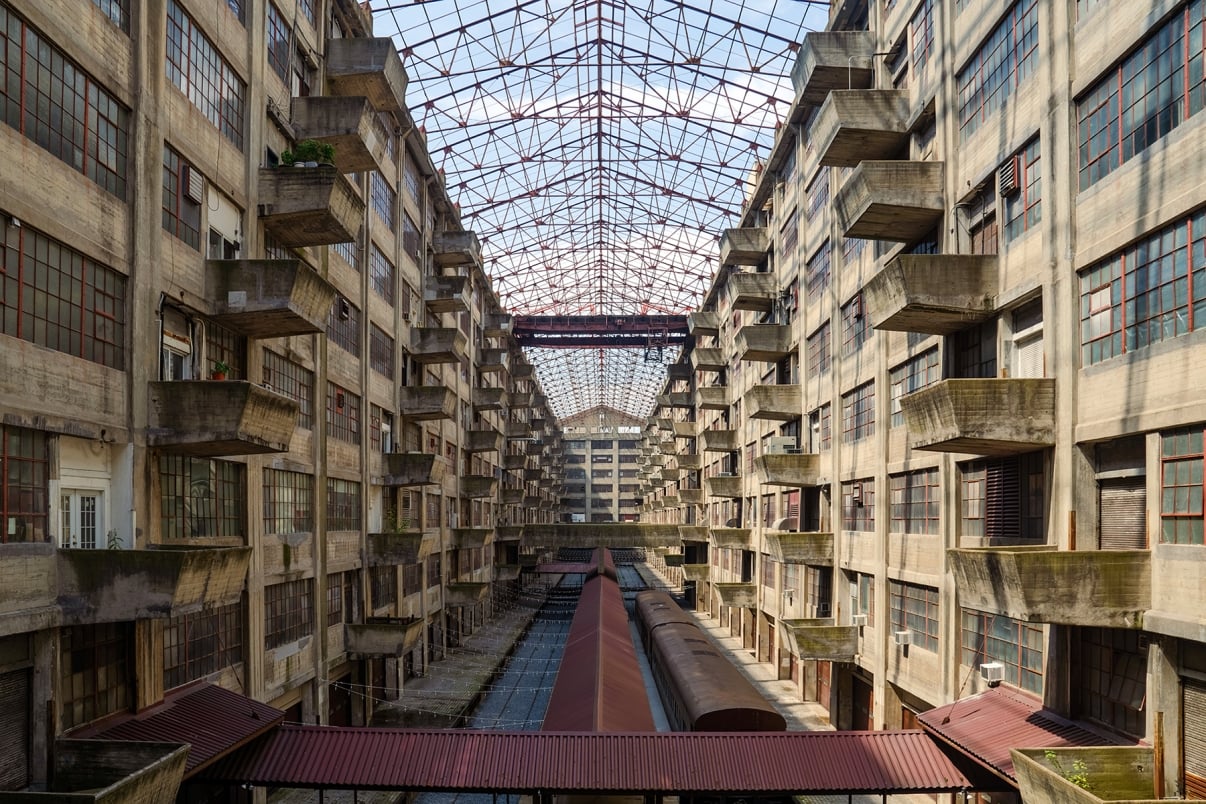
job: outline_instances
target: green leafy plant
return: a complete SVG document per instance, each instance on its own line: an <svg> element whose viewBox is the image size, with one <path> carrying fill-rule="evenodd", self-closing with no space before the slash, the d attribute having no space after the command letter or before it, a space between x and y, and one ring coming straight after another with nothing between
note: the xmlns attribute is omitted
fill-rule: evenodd
<svg viewBox="0 0 1206 804"><path fill-rule="evenodd" d="M110 529L106 535L106 541L107 549L112 550L117 550L122 548L122 541L116 529Z"/></svg>
<svg viewBox="0 0 1206 804"><path fill-rule="evenodd" d="M214 379L225 379L226 375L230 372L230 366L223 361L218 360L214 362L211 372L211 377Z"/></svg>
<svg viewBox="0 0 1206 804"><path fill-rule="evenodd" d="M397 509L392 505L387 505L383 513L383 527L385 532L397 534L405 532L410 526L410 522L408 518L404 517L399 518Z"/></svg>
<svg viewBox="0 0 1206 804"><path fill-rule="evenodd" d="M1044 752L1044 756L1054 769L1067 781L1078 787L1087 791L1092 791L1092 786L1089 780L1087 764L1081 759L1075 759L1072 763L1071 769L1066 769L1053 750L1048 749Z"/></svg>
<svg viewBox="0 0 1206 804"><path fill-rule="evenodd" d="M333 145L310 139L299 142L292 150L285 150L281 156L282 163L286 165L292 165L300 163L316 162L322 164L331 164L334 158L335 150Z"/></svg>

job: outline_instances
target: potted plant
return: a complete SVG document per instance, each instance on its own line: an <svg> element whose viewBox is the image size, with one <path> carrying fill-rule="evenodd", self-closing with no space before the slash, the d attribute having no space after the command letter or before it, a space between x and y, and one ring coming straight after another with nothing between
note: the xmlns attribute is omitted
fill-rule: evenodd
<svg viewBox="0 0 1206 804"><path fill-rule="evenodd" d="M214 362L210 377L214 380L225 380L230 370L230 366L223 361L219 360Z"/></svg>
<svg viewBox="0 0 1206 804"><path fill-rule="evenodd" d="M333 164L335 149L331 144L309 139L299 142L292 150L285 150L281 156L281 161L284 165L300 167L315 167L320 164Z"/></svg>

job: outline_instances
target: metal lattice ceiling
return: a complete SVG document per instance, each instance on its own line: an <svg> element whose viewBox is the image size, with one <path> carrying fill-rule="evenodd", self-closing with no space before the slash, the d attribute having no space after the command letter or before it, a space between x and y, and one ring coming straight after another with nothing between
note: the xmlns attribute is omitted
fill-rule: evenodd
<svg viewBox="0 0 1206 804"><path fill-rule="evenodd" d="M487 270L506 308L519 315L683 314L697 307L717 267L717 234L736 223L752 169L768 154L776 127L793 99L789 75L805 32L823 28L828 3L793 0L629 0L495 2L491 0L428 0L375 7L375 33L394 37L409 75L408 104L427 135L432 158L445 172L449 194L460 204L463 225L479 234ZM562 417L602 404L642 417L648 413L674 351L534 349L528 352L556 414Z"/></svg>

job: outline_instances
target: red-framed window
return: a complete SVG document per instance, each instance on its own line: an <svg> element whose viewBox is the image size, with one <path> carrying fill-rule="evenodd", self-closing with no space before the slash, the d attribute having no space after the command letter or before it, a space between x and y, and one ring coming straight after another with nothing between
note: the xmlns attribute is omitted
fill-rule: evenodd
<svg viewBox="0 0 1206 804"><path fill-rule="evenodd" d="M371 175L370 198L372 208L378 216L391 232L396 230L396 193L389 185L384 176L378 171L373 171Z"/></svg>
<svg viewBox="0 0 1206 804"><path fill-rule="evenodd" d="M904 420L900 400L904 395L937 382L941 376L938 349L936 346L911 358L890 371L891 403L891 427L904 425Z"/></svg>
<svg viewBox="0 0 1206 804"><path fill-rule="evenodd" d="M858 480L842 483L840 487L842 511L842 526L844 530L867 532L875 532L875 482L872 477Z"/></svg>
<svg viewBox="0 0 1206 804"><path fill-rule="evenodd" d="M842 395L842 443L851 443L869 437L874 433L875 415L875 402L874 381L869 381Z"/></svg>
<svg viewBox="0 0 1206 804"><path fill-rule="evenodd" d="M7 523L0 531L0 543L23 543L44 542L48 540L49 494L49 482L50 466L47 435L41 431L11 426L0 425L0 522Z"/></svg>
<svg viewBox="0 0 1206 804"><path fill-rule="evenodd" d="M907 630L912 632L912 645L928 651L936 652L938 648L939 608L939 596L937 588L913 584L889 579L889 598L892 629L900 631Z"/></svg>
<svg viewBox="0 0 1206 804"><path fill-rule="evenodd" d="M161 533L165 539L242 539L246 532L246 467L241 463L162 453L159 458Z"/></svg>
<svg viewBox="0 0 1206 804"><path fill-rule="evenodd" d="M829 371L831 363L831 351L830 322L827 320L806 338L806 356L808 373L813 376L821 376Z"/></svg>
<svg viewBox="0 0 1206 804"><path fill-rule="evenodd" d="M807 219L811 221L820 217L828 205L830 197L830 171L828 167L821 167L807 189L805 210Z"/></svg>
<svg viewBox="0 0 1206 804"><path fill-rule="evenodd" d="M934 0L922 0L921 5L910 20L908 28L908 32L910 43L910 71L915 75L920 75L923 69L927 65L934 53Z"/></svg>
<svg viewBox="0 0 1206 804"><path fill-rule="evenodd" d="M999 662L1005 666L1005 681L1015 686L1041 694L1043 683L1043 637L1042 626L1019 621L1000 615L995 615L969 609L961 609L961 661L964 666L975 668L984 663Z"/></svg>
<svg viewBox="0 0 1206 804"><path fill-rule="evenodd" d="M107 16L112 23L125 33L129 34L129 0L93 0L94 4Z"/></svg>
<svg viewBox="0 0 1206 804"><path fill-rule="evenodd" d="M1017 192L1004 198L1004 240L1008 243L1025 232L1035 228L1041 219L1041 155L1040 140L1036 137L1018 152Z"/></svg>
<svg viewBox="0 0 1206 804"><path fill-rule="evenodd" d="M263 351L262 382L276 392L297 402L299 406L298 428L313 429L314 403L314 372L266 348Z"/></svg>
<svg viewBox="0 0 1206 804"><path fill-rule="evenodd" d="M308 533L314 531L314 477L309 474L283 470L264 468L263 473L264 532L268 534Z"/></svg>
<svg viewBox="0 0 1206 804"><path fill-rule="evenodd" d="M167 18L166 72L168 78L209 121L237 148L243 149L246 88L233 69L222 57L211 41L201 32L176 0L169 0Z"/></svg>
<svg viewBox="0 0 1206 804"><path fill-rule="evenodd" d="M890 476L890 530L896 533L939 534L941 504L938 469L933 467Z"/></svg>
<svg viewBox="0 0 1206 804"><path fill-rule="evenodd" d="M281 12L270 1L267 5L267 22L266 26L267 48L267 58L270 69L283 81L288 83L289 77L289 60L291 33L289 26Z"/></svg>
<svg viewBox="0 0 1206 804"><path fill-rule="evenodd" d="M188 195L188 184L191 179L191 173L196 169L171 147L165 144L164 148L163 165L162 225L165 230L196 250L200 251L201 204Z"/></svg>
<svg viewBox="0 0 1206 804"><path fill-rule="evenodd" d="M360 396L334 383L328 382L327 403L327 437L357 445L361 443L361 425Z"/></svg>
<svg viewBox="0 0 1206 804"><path fill-rule="evenodd" d="M265 648L272 649L294 642L313 633L314 619L313 579L308 578L264 586L265 630Z"/></svg>
<svg viewBox="0 0 1206 804"><path fill-rule="evenodd" d="M239 602L225 606L170 618L164 625L163 642L163 682L165 690L170 690L242 662L247 614L246 597Z"/></svg>
<svg viewBox="0 0 1206 804"><path fill-rule="evenodd" d="M1161 434L1161 520L1160 543L1203 545L1203 480L1204 462L1202 425Z"/></svg>
<svg viewBox="0 0 1206 804"><path fill-rule="evenodd" d="M961 137L965 139L971 136L991 114L1001 107L1021 83L1033 73L1037 62L1038 30L1037 0L1019 0L1011 8L978 49L966 66L958 73L959 109Z"/></svg>

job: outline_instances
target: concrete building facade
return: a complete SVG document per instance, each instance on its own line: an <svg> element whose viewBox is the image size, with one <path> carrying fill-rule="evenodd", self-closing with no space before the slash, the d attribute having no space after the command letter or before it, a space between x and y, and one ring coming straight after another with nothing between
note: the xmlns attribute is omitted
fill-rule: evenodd
<svg viewBox="0 0 1206 804"><path fill-rule="evenodd" d="M559 506L560 518L567 522L615 522L638 521L637 496L639 488L640 444L644 421L614 409L600 406L565 418L562 423L565 483Z"/></svg>

